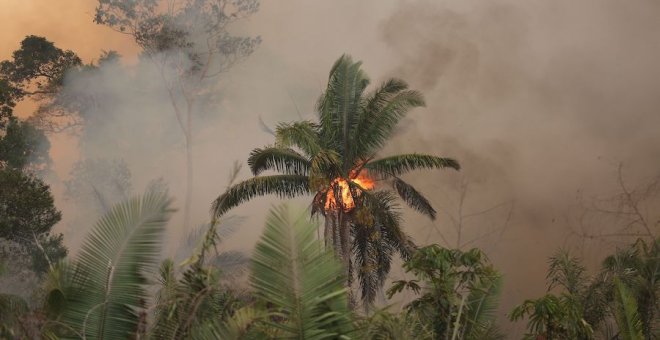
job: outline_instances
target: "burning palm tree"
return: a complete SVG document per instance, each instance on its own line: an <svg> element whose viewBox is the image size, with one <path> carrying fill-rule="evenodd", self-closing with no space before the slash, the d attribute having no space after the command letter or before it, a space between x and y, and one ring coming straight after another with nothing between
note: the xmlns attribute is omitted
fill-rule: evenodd
<svg viewBox="0 0 660 340"><path fill-rule="evenodd" d="M411 185L399 177L412 170L446 168L459 169L459 164L452 159L420 154L404 154L374 159L392 134L397 124L410 109L425 105L421 93L409 89L406 83L397 79L390 79L371 92L365 92L370 80L361 69L361 63L352 61L351 57L344 55L332 65L327 88L316 103L319 122L305 121L278 124L275 145L256 149L251 152L248 162L254 177L233 186L215 200L212 208L215 216L219 217L232 208L255 197L271 194L290 198L306 194L313 195L312 214L319 214L325 217L324 235L326 247L332 247L346 268L347 284L351 288L354 272L359 279L362 301L371 304L389 272L392 257L396 253L407 259L414 244L400 228L400 216L396 208L394 191L411 207L434 220L436 212L425 197ZM277 171L279 175L260 175L265 171ZM386 190L387 185L395 191Z"/></svg>

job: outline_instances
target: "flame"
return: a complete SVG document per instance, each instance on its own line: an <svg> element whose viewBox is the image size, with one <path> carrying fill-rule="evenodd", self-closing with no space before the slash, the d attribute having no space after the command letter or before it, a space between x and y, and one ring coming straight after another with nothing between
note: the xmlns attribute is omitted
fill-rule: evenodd
<svg viewBox="0 0 660 340"><path fill-rule="evenodd" d="M353 194L352 194L347 180L340 177L334 179L330 184L326 196L325 209L326 211L335 210L340 206L346 212L348 212L355 208L355 202ZM375 184L374 180L368 176L366 170L362 170L357 176L354 175L354 171L351 172L350 181L355 184L366 190L372 190ZM341 198L341 202L337 203L335 192L335 188L339 191L339 195ZM360 195L362 190L356 188L355 193L356 197Z"/></svg>

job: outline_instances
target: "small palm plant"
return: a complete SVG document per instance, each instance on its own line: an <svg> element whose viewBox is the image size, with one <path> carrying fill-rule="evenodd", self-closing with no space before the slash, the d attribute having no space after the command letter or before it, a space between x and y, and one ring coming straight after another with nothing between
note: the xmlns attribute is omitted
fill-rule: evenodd
<svg viewBox="0 0 660 340"><path fill-rule="evenodd" d="M345 268L348 288L356 271L360 283L362 300L367 303L373 302L389 271L392 257L397 252L406 260L414 246L400 227L400 217L396 209L395 198L397 194L412 208L433 219L437 214L428 200L415 188L400 177L413 170L448 168L459 169L459 164L453 159L415 153L396 155L377 159L377 155L394 132L397 125L410 109L424 105L424 100L419 92L408 89L408 85L402 80L390 79L368 93L369 79L361 68L361 64L344 55L336 61L330 72L327 88L317 102L318 122L306 121L279 124L276 130L276 140L274 145L252 150L248 162L254 177L233 186L214 201L212 211L217 218L238 205L255 197L271 194L287 197L312 195L312 213L322 215L325 219L324 235L326 246L334 249ZM262 175L267 171L277 171L279 175Z"/></svg>

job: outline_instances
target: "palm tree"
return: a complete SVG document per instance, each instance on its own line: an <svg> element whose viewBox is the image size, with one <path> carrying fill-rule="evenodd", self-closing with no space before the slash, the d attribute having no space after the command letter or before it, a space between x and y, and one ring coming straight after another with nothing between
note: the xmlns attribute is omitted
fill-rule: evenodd
<svg viewBox="0 0 660 340"><path fill-rule="evenodd" d="M548 293L537 299L528 299L514 308L509 316L512 321L528 318L527 328L529 332L528 336L541 337L547 339L593 339L596 327L605 321L607 304L604 287L601 280L591 280L586 274L586 270L577 258L573 257L565 250L560 250L549 259L549 270L547 275ZM564 291L558 295L548 292L555 288L560 288Z"/></svg>
<svg viewBox="0 0 660 340"><path fill-rule="evenodd" d="M660 310L660 238L652 239L639 239L633 244L626 248L617 250L613 255L607 257L603 262L602 274L614 293L615 297L618 291L625 289L628 295L635 300L645 339L653 339L656 334L660 333L660 324L659 320ZM617 280L625 287L620 289L617 285Z"/></svg>
<svg viewBox="0 0 660 340"><path fill-rule="evenodd" d="M459 164L453 159L413 153L374 159L392 135L398 123L410 109L425 105L421 93L409 89L404 81L392 78L370 92L366 91L369 81L359 62L353 62L350 56L344 55L336 61L331 70L326 91L320 97L317 104L318 123L309 120L278 124L275 145L254 149L249 156L248 163L255 177L234 185L214 201L212 209L216 218L238 205L255 197L271 194L289 198L302 195L313 195L312 214L321 214L325 219L324 236L326 247L333 247L337 256L342 260L346 273L348 288L352 285L353 272L357 271L363 301L369 303L375 299L377 289L381 287L389 271L392 255L398 252L404 259L409 257L413 243L400 229L400 215L396 210L395 193L412 208L433 219L437 214L428 200L415 188L400 177L413 170L447 168L459 169ZM266 171L277 171L278 175L261 175ZM385 189L387 183L394 191Z"/></svg>

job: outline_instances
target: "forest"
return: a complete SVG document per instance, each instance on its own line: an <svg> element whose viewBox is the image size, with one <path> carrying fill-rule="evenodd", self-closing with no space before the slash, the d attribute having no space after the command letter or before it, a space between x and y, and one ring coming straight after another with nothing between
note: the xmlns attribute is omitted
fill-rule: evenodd
<svg viewBox="0 0 660 340"><path fill-rule="evenodd" d="M660 6L637 0L622 4L614 0L514 2L397 1L123 0L72 0L69 7L42 0L8 0L0 9L0 84L0 339L535 339L660 340L660 162L658 145L660 69L655 65L660 49L653 36L660 28Z"/></svg>

